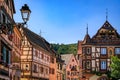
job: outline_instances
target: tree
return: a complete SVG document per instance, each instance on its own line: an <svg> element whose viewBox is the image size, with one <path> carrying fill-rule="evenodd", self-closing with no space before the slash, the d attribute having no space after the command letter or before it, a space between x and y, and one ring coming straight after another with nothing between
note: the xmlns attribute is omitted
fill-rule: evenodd
<svg viewBox="0 0 120 80"><path fill-rule="evenodd" d="M111 60L112 58L112 62L110 66L111 66L111 75L113 78L120 79L120 59L116 56L112 56Z"/></svg>

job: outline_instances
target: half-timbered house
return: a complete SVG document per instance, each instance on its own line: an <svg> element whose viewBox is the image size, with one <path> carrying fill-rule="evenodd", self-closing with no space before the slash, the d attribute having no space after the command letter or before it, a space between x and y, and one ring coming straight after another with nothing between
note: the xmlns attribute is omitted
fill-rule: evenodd
<svg viewBox="0 0 120 80"><path fill-rule="evenodd" d="M13 34L12 38L13 36L12 43L13 41L12 48L12 52L11 59L12 65L10 66L12 69L11 73L10 71L10 76L11 80L20 80L21 75L20 64L20 60L21 56L20 58L21 54L21 47L22 37L21 33L19 29L19 25L15 24L17 25L14 25L13 32L12 36Z"/></svg>
<svg viewBox="0 0 120 80"><path fill-rule="evenodd" d="M107 73L111 70L110 68L111 60L111 56L117 55L118 57L120 54L120 35L114 27L106 20L104 24L102 26L92 38L89 36L88 31L87 29L87 33L81 45L80 45L82 48L82 56L81 54L82 62L83 74L83 78L86 78L90 80L108 80L106 73ZM98 75L100 76L97 76Z"/></svg>
<svg viewBox="0 0 120 80"><path fill-rule="evenodd" d="M0 0L0 80L9 80L10 78L10 71L12 71L10 67L11 63L11 59L12 45L12 40L13 24L14 24L13 15L15 12L14 4L13 0Z"/></svg>
<svg viewBox="0 0 120 80"><path fill-rule="evenodd" d="M22 39L23 39L22 41L21 48L22 46L21 50L22 48L21 61L21 68L22 72L21 73L21 78L22 76L21 80L32 80L30 79L35 80L55 80L56 76L56 60L55 53L51 48L50 44L42 37L36 34L27 28L25 27L21 27Z"/></svg>

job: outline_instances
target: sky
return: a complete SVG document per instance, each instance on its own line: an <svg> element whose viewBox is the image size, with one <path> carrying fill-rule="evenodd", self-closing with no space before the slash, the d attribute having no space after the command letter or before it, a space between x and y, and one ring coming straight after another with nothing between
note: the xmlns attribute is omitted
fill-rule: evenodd
<svg viewBox="0 0 120 80"><path fill-rule="evenodd" d="M37 34L42 36L44 38L50 43L69 44L78 42L78 40L83 40L85 35L86 35L86 28L88 23L88 32L90 36L90 37L94 36L99 28L103 25L106 20L106 11L108 14L107 13L108 18L107 19L110 23L117 31L119 34L120 32L120 0L14 0L16 12L14 15L14 18L15 22L23 22L20 11L21 7L25 4L27 4L31 10L32 11L30 17L29 21L27 23L29 29ZM106 10L107 8L107 12Z"/></svg>

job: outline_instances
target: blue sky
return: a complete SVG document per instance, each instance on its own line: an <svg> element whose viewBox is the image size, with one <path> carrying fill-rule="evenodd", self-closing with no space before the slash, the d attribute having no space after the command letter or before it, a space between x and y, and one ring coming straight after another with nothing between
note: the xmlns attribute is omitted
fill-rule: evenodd
<svg viewBox="0 0 120 80"><path fill-rule="evenodd" d="M106 20L106 9L108 9L108 20L114 28L116 28L119 33L120 33L120 8L119 3L120 5L120 0L14 0L15 4L16 13L14 16L15 21L18 22L23 22L21 17L20 10L21 6L25 5L23 4L28 4L32 12L30 18L30 19L28 22L28 28L34 32L38 34L40 33L40 29L42 33L41 34L48 42L53 43L65 43L63 44L77 43L78 40L83 40L86 33L86 28L88 23L88 28L91 38L104 23Z"/></svg>

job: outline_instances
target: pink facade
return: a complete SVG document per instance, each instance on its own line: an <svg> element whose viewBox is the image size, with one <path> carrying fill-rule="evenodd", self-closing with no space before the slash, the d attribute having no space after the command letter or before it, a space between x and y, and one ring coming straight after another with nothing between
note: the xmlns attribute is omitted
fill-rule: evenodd
<svg viewBox="0 0 120 80"><path fill-rule="evenodd" d="M72 54L64 54L66 55L62 55L62 59L65 60L65 64L64 69L65 69L65 73L66 77L65 75L65 80L79 80L79 68L78 63L76 57Z"/></svg>

